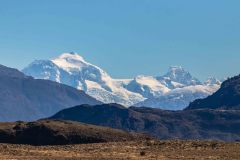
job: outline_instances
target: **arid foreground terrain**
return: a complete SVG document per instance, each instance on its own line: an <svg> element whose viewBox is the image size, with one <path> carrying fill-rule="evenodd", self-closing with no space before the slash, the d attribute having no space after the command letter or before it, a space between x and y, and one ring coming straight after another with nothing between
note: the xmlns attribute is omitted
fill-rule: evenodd
<svg viewBox="0 0 240 160"><path fill-rule="evenodd" d="M0 155L1 159L17 159L21 160L36 159L42 160L49 159L95 159L137 159L135 160L144 159L144 160L151 159L162 159L160 160L169 159L194 159L199 160L204 159L217 159L236 160L240 158L240 143L207 142L191 141L152 141L148 141L134 142L120 142L106 143L90 144L72 145L50 146L38 146L22 145L4 144L0 144Z"/></svg>

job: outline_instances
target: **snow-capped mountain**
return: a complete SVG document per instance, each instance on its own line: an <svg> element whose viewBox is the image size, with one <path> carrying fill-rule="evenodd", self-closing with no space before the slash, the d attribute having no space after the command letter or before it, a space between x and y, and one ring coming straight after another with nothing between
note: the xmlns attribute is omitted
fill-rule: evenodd
<svg viewBox="0 0 240 160"><path fill-rule="evenodd" d="M15 69L0 65L0 107L1 105L0 120L1 122L20 121L32 121L48 117L52 115L61 110L77 105L82 104L97 105L102 103L91 97L84 92L80 91L75 88L54 82L46 80L37 80L25 75L21 72Z"/></svg>
<svg viewBox="0 0 240 160"><path fill-rule="evenodd" d="M214 77L209 77L207 81L204 82L204 84L208 86L211 85L221 85L221 81L217 79Z"/></svg>
<svg viewBox="0 0 240 160"><path fill-rule="evenodd" d="M199 98L203 98L215 92L220 86L220 82L213 78L204 83L202 83L181 67L174 66L169 68L168 72L163 76L154 77L152 76L138 76L132 79L114 79L103 70L100 68L84 60L85 59L76 53L70 52L72 53L63 53L58 57L51 60L36 60L22 71L27 75L32 76L38 79L47 79L68 85L84 91L93 97L105 103L118 103L126 106L130 106L135 104L140 105L152 106L160 108L175 109L181 109L187 106L192 101ZM181 99L181 103L180 103L175 99Z"/></svg>
<svg viewBox="0 0 240 160"><path fill-rule="evenodd" d="M211 85L203 85L187 86L182 88L178 88L174 89L167 93L159 97L150 98L144 101L134 105L139 107L144 106L155 108L159 108L169 110L181 110L188 106L190 102L192 102L197 99L200 99L205 98L213 93L217 90L218 90L220 85L218 84L215 84Z"/></svg>
<svg viewBox="0 0 240 160"><path fill-rule="evenodd" d="M150 76L145 76L141 75L136 77L128 83L125 87L128 90L132 92L141 94L142 96L147 98L158 97L170 91L170 89L163 84L154 77Z"/></svg>
<svg viewBox="0 0 240 160"><path fill-rule="evenodd" d="M116 103L123 104L129 106L133 104L137 103L145 99L143 96L137 93L131 92L121 86L124 84L124 80L115 80L110 77L107 73L100 68L87 62L79 55L75 53L71 52L72 53L64 53L58 57L51 60L38 60L33 62L26 68L22 71L27 75L33 76L38 79L47 79L68 85L84 91L88 94L103 102L108 103Z"/></svg>
<svg viewBox="0 0 240 160"><path fill-rule="evenodd" d="M156 77L160 82L164 84L169 88L173 89L177 88L181 88L185 86L200 85L201 85L201 83L198 79L194 77L187 71L180 66L173 66L171 67L170 67L167 73L163 76Z"/></svg>

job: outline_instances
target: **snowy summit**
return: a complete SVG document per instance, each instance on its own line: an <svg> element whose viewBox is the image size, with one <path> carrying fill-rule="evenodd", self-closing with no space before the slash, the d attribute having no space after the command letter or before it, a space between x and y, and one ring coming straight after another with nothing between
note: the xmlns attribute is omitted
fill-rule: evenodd
<svg viewBox="0 0 240 160"><path fill-rule="evenodd" d="M210 79L202 83L183 68L179 66L174 66L170 67L167 73L162 76L157 76L159 77L141 75L134 78L125 80L119 79L114 79L99 67L92 64L86 61L78 54L74 52L64 53L57 57L50 60L36 60L22 71L27 75L32 76L38 79L47 79L68 85L84 91L93 97L105 103L118 103L127 106L135 105L140 106L144 106L162 108L172 110L182 109L185 107L192 101L199 98L203 98L215 92L220 86L221 82L216 79ZM194 93L190 97L190 93Z"/></svg>

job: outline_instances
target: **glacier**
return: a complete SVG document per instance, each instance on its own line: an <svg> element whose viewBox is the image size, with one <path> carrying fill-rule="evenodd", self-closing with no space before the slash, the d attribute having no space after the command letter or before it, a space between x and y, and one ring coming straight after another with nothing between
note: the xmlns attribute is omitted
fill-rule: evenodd
<svg viewBox="0 0 240 160"><path fill-rule="evenodd" d="M172 110L177 110L185 108L188 104L196 99L204 98L210 95L220 88L221 82L213 77L204 82L200 81L183 68L179 66L174 66L170 67L167 73L162 76L150 76L140 75L130 79L115 79L113 78L101 68L88 62L78 54L74 52L70 52L68 53L64 53L54 59L48 60L36 60L22 70L26 75L31 76L37 79L45 79L54 81L68 85L84 91L91 96L105 103L116 103L121 104L127 107L132 106L144 106Z"/></svg>

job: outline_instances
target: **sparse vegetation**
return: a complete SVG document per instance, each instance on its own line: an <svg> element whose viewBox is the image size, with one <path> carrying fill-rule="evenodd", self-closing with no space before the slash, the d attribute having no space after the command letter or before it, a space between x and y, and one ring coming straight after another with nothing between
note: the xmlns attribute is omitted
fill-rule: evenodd
<svg viewBox="0 0 240 160"><path fill-rule="evenodd" d="M143 151L141 151L140 154L141 156L145 156L147 154Z"/></svg>
<svg viewBox="0 0 240 160"><path fill-rule="evenodd" d="M235 160L239 159L240 155L240 143L209 142L199 141L155 141L152 143L147 143L144 141L132 141L128 142L116 142L106 143L88 144L72 145L50 146L36 146L22 145L4 144L0 144L0 154L1 160L7 160L11 159L20 160L27 160L31 159L38 160L64 160L66 159L77 160L81 159L86 160L97 160L101 159L114 160L121 160L125 159L134 160L167 160L178 159L180 160L185 159L198 160L203 159L212 160Z"/></svg>

